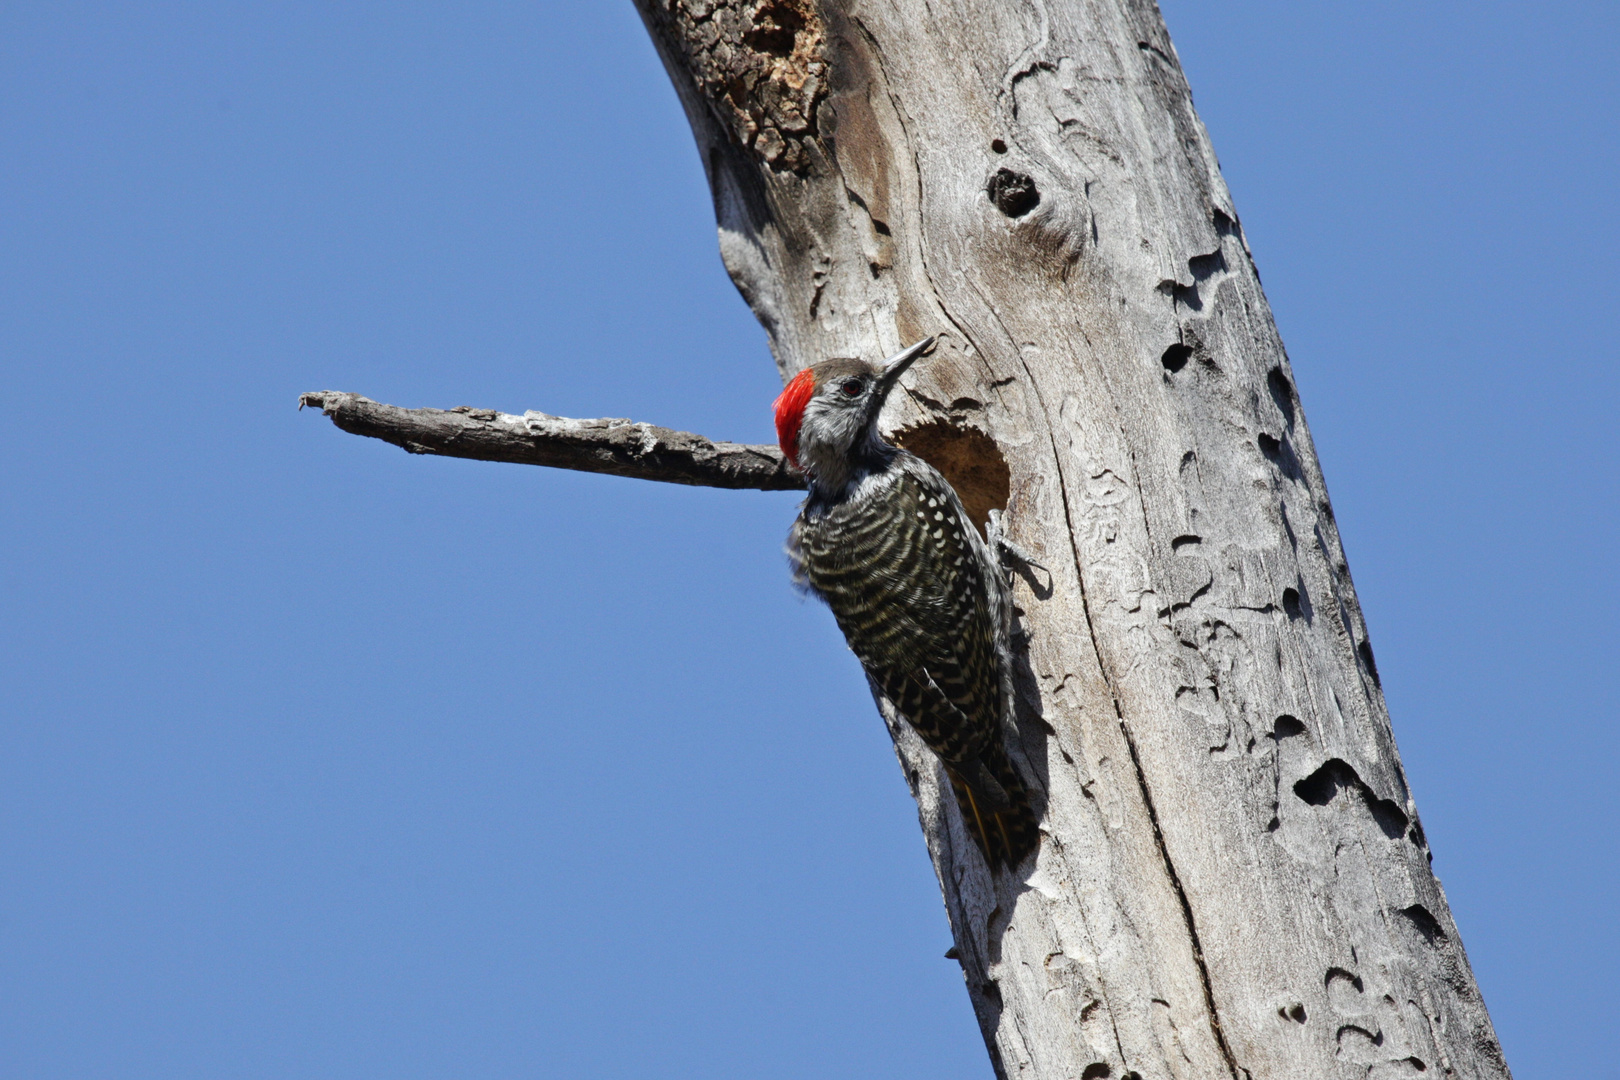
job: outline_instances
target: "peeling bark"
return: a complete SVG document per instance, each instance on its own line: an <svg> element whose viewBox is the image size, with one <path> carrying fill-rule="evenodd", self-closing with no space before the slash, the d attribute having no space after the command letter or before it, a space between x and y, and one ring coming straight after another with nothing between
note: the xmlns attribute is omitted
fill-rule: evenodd
<svg viewBox="0 0 1620 1080"><path fill-rule="evenodd" d="M768 168L804 174L812 166L806 143L817 138L817 111L826 91L825 28L813 0L673 0L641 9L657 28L657 34L675 50L714 119L738 146L751 150Z"/></svg>

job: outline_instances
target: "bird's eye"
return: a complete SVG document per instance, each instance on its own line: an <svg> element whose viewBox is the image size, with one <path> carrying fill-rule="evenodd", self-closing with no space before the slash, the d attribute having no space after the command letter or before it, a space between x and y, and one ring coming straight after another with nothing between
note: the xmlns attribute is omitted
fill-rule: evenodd
<svg viewBox="0 0 1620 1080"><path fill-rule="evenodd" d="M851 378L844 381L841 386L841 390L846 396L853 397L859 396L864 391L864 381L858 378Z"/></svg>

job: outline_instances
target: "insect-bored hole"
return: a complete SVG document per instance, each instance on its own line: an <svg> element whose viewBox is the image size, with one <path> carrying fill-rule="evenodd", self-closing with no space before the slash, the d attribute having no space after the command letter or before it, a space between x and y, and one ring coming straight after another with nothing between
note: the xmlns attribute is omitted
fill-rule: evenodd
<svg viewBox="0 0 1620 1080"><path fill-rule="evenodd" d="M892 441L933 466L950 482L981 535L985 534L990 510L1004 511L1010 494L1010 470L995 441L982 431L939 419L899 429L891 435Z"/></svg>

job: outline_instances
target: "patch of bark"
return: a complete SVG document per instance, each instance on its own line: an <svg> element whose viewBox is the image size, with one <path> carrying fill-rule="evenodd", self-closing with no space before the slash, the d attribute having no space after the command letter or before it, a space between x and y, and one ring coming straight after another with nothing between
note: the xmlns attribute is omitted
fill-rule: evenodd
<svg viewBox="0 0 1620 1080"><path fill-rule="evenodd" d="M827 91L826 31L814 0L643 0L643 7L656 30L681 59L701 95L736 142L756 153L771 169L805 175L813 162L806 145L819 138L815 110Z"/></svg>

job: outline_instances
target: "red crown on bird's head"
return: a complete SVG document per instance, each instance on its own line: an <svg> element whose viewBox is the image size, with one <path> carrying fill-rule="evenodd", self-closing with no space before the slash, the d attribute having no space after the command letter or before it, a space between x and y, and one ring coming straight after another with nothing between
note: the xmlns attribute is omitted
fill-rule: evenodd
<svg viewBox="0 0 1620 1080"><path fill-rule="evenodd" d="M799 468L798 453L799 434L805 408L813 394L815 386L815 377L810 368L802 370L790 381L774 403L775 422L780 446L789 463L795 468Z"/></svg>

